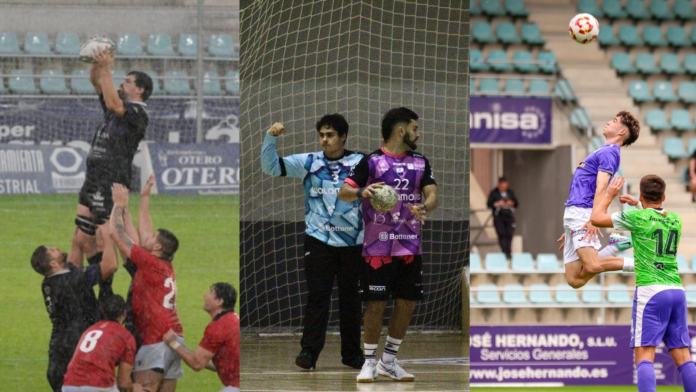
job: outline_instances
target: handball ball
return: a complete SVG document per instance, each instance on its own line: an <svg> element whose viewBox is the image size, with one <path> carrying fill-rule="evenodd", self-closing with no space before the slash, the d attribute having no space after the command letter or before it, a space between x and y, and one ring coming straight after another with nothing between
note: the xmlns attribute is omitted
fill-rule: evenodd
<svg viewBox="0 0 696 392"><path fill-rule="evenodd" d="M595 17L589 14L583 13L584 14L579 14L572 18L569 25L569 32L571 37L578 43L585 44L592 42L597 38L599 31L599 24Z"/></svg>
<svg viewBox="0 0 696 392"><path fill-rule="evenodd" d="M79 57L81 61L93 64L95 63L94 56L96 50L98 49L108 48L109 53L112 55L115 49L115 45L113 41L106 37L92 37L80 48Z"/></svg>
<svg viewBox="0 0 696 392"><path fill-rule="evenodd" d="M398 195L394 188L388 185L384 185L378 189L371 199L371 204L377 211L384 212L388 212L392 210L396 205L398 201Z"/></svg>

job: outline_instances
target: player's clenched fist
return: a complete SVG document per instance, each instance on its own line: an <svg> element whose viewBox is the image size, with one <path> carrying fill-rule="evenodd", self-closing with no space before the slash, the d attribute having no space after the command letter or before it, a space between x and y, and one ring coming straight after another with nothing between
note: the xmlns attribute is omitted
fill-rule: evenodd
<svg viewBox="0 0 696 392"><path fill-rule="evenodd" d="M155 182L155 179L154 174L149 177L147 182L145 186L141 192L141 197L146 197L150 196L152 188Z"/></svg>
<svg viewBox="0 0 696 392"><path fill-rule="evenodd" d="M284 132L284 127L282 123L278 122L277 122L272 125L268 131L268 134L272 136L279 136L283 134Z"/></svg>
<svg viewBox="0 0 696 392"><path fill-rule="evenodd" d="M128 188L121 184L115 183L112 186L112 196L114 205L123 207L127 207L128 203Z"/></svg>

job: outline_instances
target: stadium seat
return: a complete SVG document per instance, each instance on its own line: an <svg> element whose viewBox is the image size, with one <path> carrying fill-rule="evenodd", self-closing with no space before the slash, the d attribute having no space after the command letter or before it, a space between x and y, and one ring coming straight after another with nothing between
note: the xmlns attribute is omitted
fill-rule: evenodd
<svg viewBox="0 0 696 392"><path fill-rule="evenodd" d="M236 57L236 52L233 43L232 38L230 34L214 34L209 37L209 41L208 52L211 56L216 57Z"/></svg>
<svg viewBox="0 0 696 392"><path fill-rule="evenodd" d="M489 69L489 65L486 63L480 50L473 49L469 51L470 69L472 72L481 71L485 71Z"/></svg>
<svg viewBox="0 0 696 392"><path fill-rule="evenodd" d="M477 271L483 271L481 260L479 255L475 253L470 253L470 271L472 272Z"/></svg>
<svg viewBox="0 0 696 392"><path fill-rule="evenodd" d="M523 253L516 253L512 254L512 269L519 271L524 270L528 271L534 269L534 264L533 259L531 253L525 252Z"/></svg>
<svg viewBox="0 0 696 392"><path fill-rule="evenodd" d="M513 58L514 67L520 72L538 72L540 68L536 64L531 52L527 51L518 51L514 53Z"/></svg>
<svg viewBox="0 0 696 392"><path fill-rule="evenodd" d="M514 71L514 66L510 62L507 56L507 52L503 50L494 50L489 53L488 58L491 68L495 71L501 71L499 72L508 71Z"/></svg>
<svg viewBox="0 0 696 392"><path fill-rule="evenodd" d="M213 95L215 96L224 94L224 91L222 90L220 81L218 73L215 71L208 71L210 72L205 72L204 76L203 93L206 95Z"/></svg>
<svg viewBox="0 0 696 392"><path fill-rule="evenodd" d="M476 291L476 299L478 303L485 304L501 304L500 296L498 291ZM499 288L494 284L482 284L477 287L478 290L496 290Z"/></svg>
<svg viewBox="0 0 696 392"><path fill-rule="evenodd" d="M159 75L155 72L151 70L146 70L148 71L143 71L152 78L153 86L152 95L157 95L161 94L160 84L160 80Z"/></svg>
<svg viewBox="0 0 696 392"><path fill-rule="evenodd" d="M680 66L679 59L678 55L673 53L666 53L661 55L660 62L660 67L665 73L670 74L681 74L685 73L685 69Z"/></svg>
<svg viewBox="0 0 696 392"><path fill-rule="evenodd" d="M676 258L679 273L687 272L690 270L685 256L680 254L678 254Z"/></svg>
<svg viewBox="0 0 696 392"><path fill-rule="evenodd" d="M514 23L499 23L496 28L496 36L500 42L507 44L521 43L522 39L518 36L515 27Z"/></svg>
<svg viewBox="0 0 696 392"><path fill-rule="evenodd" d="M671 111L670 122L674 129L680 131L696 130L696 128L690 118L688 110L680 109Z"/></svg>
<svg viewBox="0 0 696 392"><path fill-rule="evenodd" d="M63 55L78 55L81 47L80 40L79 36L74 33L58 33L56 37L55 50L56 54Z"/></svg>
<svg viewBox="0 0 696 392"><path fill-rule="evenodd" d="M192 93L188 79L184 79L189 75L184 71L169 71L165 72L164 87L165 93L169 95L188 95Z"/></svg>
<svg viewBox="0 0 696 392"><path fill-rule="evenodd" d="M566 79L558 79L556 83L556 87L560 90L563 95L565 101L573 102L577 102L577 97L574 93L574 90L570 81Z"/></svg>
<svg viewBox="0 0 696 392"><path fill-rule="evenodd" d="M695 43L696 41L696 28L692 28L690 36L691 43Z"/></svg>
<svg viewBox="0 0 696 392"><path fill-rule="evenodd" d="M79 95L88 95L97 94L89 79L89 70L81 69L73 70L70 84L72 93Z"/></svg>
<svg viewBox="0 0 696 392"><path fill-rule="evenodd" d="M0 54L20 54L21 52L19 48L19 43L16 34L13 32L4 32L0 34Z"/></svg>
<svg viewBox="0 0 696 392"><path fill-rule="evenodd" d="M596 0L579 0L578 5L578 13L587 13L599 18L604 16L604 13L600 9L597 4ZM601 34L601 28L600 31Z"/></svg>
<svg viewBox="0 0 696 392"><path fill-rule="evenodd" d="M593 127L589 117L585 112L583 108L575 108L571 113L570 119L573 126L580 130L587 130Z"/></svg>
<svg viewBox="0 0 696 392"><path fill-rule="evenodd" d="M480 15L482 12L481 8L479 7L475 1L476 0L470 0L470 14L473 15Z"/></svg>
<svg viewBox="0 0 696 392"><path fill-rule="evenodd" d="M488 253L485 258L485 267L486 271L505 271L509 270L506 257L504 253Z"/></svg>
<svg viewBox="0 0 696 392"><path fill-rule="evenodd" d="M528 16L529 12L525 9L524 0L505 0L505 10L508 15L515 16Z"/></svg>
<svg viewBox="0 0 696 392"><path fill-rule="evenodd" d="M636 67L640 73L648 74L659 73L661 72L660 68L656 66L655 59L652 53L641 53L636 56Z"/></svg>
<svg viewBox="0 0 696 392"><path fill-rule="evenodd" d="M601 46L617 45L621 45L621 40L616 37L613 29L611 25L607 26L604 26L601 28L597 38Z"/></svg>
<svg viewBox="0 0 696 392"><path fill-rule="evenodd" d="M33 33L31 32L26 34L25 39L24 47L24 51L26 54L43 55L47 55L52 53L50 47L48 36L46 33Z"/></svg>
<svg viewBox="0 0 696 392"><path fill-rule="evenodd" d="M688 157L688 154L684 148L681 138L675 137L677 138L666 138L664 142L663 148L663 152L668 155L670 159L675 159L684 158Z"/></svg>
<svg viewBox="0 0 696 392"><path fill-rule="evenodd" d="M650 12L654 18L660 20L673 19L675 18L675 14L669 10L669 4L664 0L653 0L650 4Z"/></svg>
<svg viewBox="0 0 696 392"><path fill-rule="evenodd" d="M150 55L157 56L174 56L175 54L173 48L171 37L169 34L150 34L148 40L147 50Z"/></svg>
<svg viewBox="0 0 696 392"><path fill-rule="evenodd" d="M536 259L537 265L537 269L541 271L557 271L560 269L558 260L555 254L549 253L539 253Z"/></svg>
<svg viewBox="0 0 696 392"><path fill-rule="evenodd" d="M677 18L684 20L692 19L696 18L696 14L691 3L691 0L679 0L674 3L674 12Z"/></svg>
<svg viewBox="0 0 696 392"><path fill-rule="evenodd" d="M506 284L503 288L503 302L510 304L524 304L529 303L527 299L524 292L524 287L520 284Z"/></svg>
<svg viewBox="0 0 696 392"><path fill-rule="evenodd" d="M646 26L643 31L643 38L645 42L648 46L663 46L668 44L667 40L663 36L662 32L659 26Z"/></svg>
<svg viewBox="0 0 696 392"><path fill-rule="evenodd" d="M544 45L547 41L541 37L540 29L536 23L527 23L522 25L521 32L521 37L524 42L531 45Z"/></svg>
<svg viewBox="0 0 696 392"><path fill-rule="evenodd" d="M628 46L640 46L644 45L644 41L640 38L636 27L631 25L623 25L619 30L619 38L623 44L623 45Z"/></svg>
<svg viewBox="0 0 696 392"><path fill-rule="evenodd" d="M625 18L627 15L622 6L619 0L604 0L602 6L602 10L606 17L611 19L620 18Z"/></svg>
<svg viewBox="0 0 696 392"><path fill-rule="evenodd" d="M28 95L37 93L35 82L33 77L31 76L33 72L30 70L24 70L14 69L10 72L10 76L8 77L9 83L9 89L12 94Z"/></svg>
<svg viewBox="0 0 696 392"><path fill-rule="evenodd" d="M589 145L589 152L593 152L599 150L597 149L601 148L604 143L604 139L598 136L594 136L590 138Z"/></svg>
<svg viewBox="0 0 696 392"><path fill-rule="evenodd" d="M654 87L653 94L658 102L674 102L680 99L675 95L670 81L659 81L659 82L655 82Z"/></svg>
<svg viewBox="0 0 696 392"><path fill-rule="evenodd" d="M583 286L581 290L582 294L581 295L582 302L588 304L596 304L603 303L603 293L599 284L588 284Z"/></svg>
<svg viewBox="0 0 696 392"><path fill-rule="evenodd" d="M634 73L638 72L638 69L632 65L630 55L627 53L614 53L612 56L611 66L614 68L619 75L630 73Z"/></svg>
<svg viewBox="0 0 696 392"><path fill-rule="evenodd" d="M696 83L692 82L680 82L678 89L678 95L681 101L688 104L691 103L696 103Z"/></svg>
<svg viewBox="0 0 696 392"><path fill-rule="evenodd" d="M556 302L563 304L579 304L580 302L577 293L578 291L567 284L563 283L559 284L555 287L556 292L555 297Z"/></svg>
<svg viewBox="0 0 696 392"><path fill-rule="evenodd" d="M545 284L530 284L529 298L529 302L537 304L551 304L555 303L554 299L552 298L549 285Z"/></svg>
<svg viewBox="0 0 696 392"><path fill-rule="evenodd" d="M690 138L688 142L687 152L689 155L690 157L696 150L696 138ZM692 269L696 270L696 269L692 267Z"/></svg>
<svg viewBox="0 0 696 392"><path fill-rule="evenodd" d="M178 49L178 53L183 56L188 57L193 57L197 56L198 39L196 34L182 34L179 36Z"/></svg>
<svg viewBox="0 0 696 392"><path fill-rule="evenodd" d="M665 113L662 109L652 109L647 112L646 117L646 124L654 131L659 131L671 129L671 126L667 120Z"/></svg>
<svg viewBox="0 0 696 392"><path fill-rule="evenodd" d="M490 16L496 16L505 15L505 10L501 6L499 0L481 0L481 8L484 14Z"/></svg>
<svg viewBox="0 0 696 392"><path fill-rule="evenodd" d="M508 96L525 96L525 91L524 82L520 79L508 79L505 81L504 94Z"/></svg>
<svg viewBox="0 0 696 392"><path fill-rule="evenodd" d="M226 73L225 89L229 95L238 96L240 95L240 90L239 71L228 71L227 75Z"/></svg>
<svg viewBox="0 0 696 392"><path fill-rule="evenodd" d="M678 47L683 46L688 46L692 44L687 38L686 33L683 27L676 26L668 27L667 34L667 38L669 45Z"/></svg>
<svg viewBox="0 0 696 392"><path fill-rule="evenodd" d="M648 86L646 82L642 80L632 81L629 88L629 95L637 102L651 102L655 101L655 96L651 95L648 89Z"/></svg>
<svg viewBox="0 0 696 392"><path fill-rule="evenodd" d="M696 284L689 284L685 286L685 290L686 300L688 304L696 304Z"/></svg>
<svg viewBox="0 0 696 392"><path fill-rule="evenodd" d="M549 83L545 80L531 80L529 86L529 95L547 96L550 94L549 89Z"/></svg>
<svg viewBox="0 0 696 392"><path fill-rule="evenodd" d="M610 291L607 292L607 298L608 302L616 304L629 304L633 302L631 298L629 297L628 292L628 288L626 284L611 284L608 288Z"/></svg>
<svg viewBox="0 0 696 392"><path fill-rule="evenodd" d="M51 69L42 71L42 76L39 83L41 91L45 94L56 95L65 95L69 94L69 90L67 89L64 74L62 70L54 69Z"/></svg>
<svg viewBox="0 0 696 392"><path fill-rule="evenodd" d="M539 65L542 72L547 73L553 73L555 70L559 72L562 70L558 67L557 62L556 56L553 52L549 52L543 51L545 52L539 52L537 59L539 61Z"/></svg>
<svg viewBox="0 0 696 392"><path fill-rule="evenodd" d="M687 73L691 75L696 75L696 54L687 54L684 58L684 67Z"/></svg>
<svg viewBox="0 0 696 392"><path fill-rule="evenodd" d="M692 257L691 266L691 270L692 270L696 271L696 255L693 255ZM695 141L696 141L696 139L691 139ZM690 141L691 143L691 140Z"/></svg>
<svg viewBox="0 0 696 392"><path fill-rule="evenodd" d="M645 4L643 0L629 0L625 6L626 12L631 18L636 19L650 19L652 16L645 7Z"/></svg>
<svg viewBox="0 0 696 392"><path fill-rule="evenodd" d="M141 56L145 54L142 47L142 43L139 35L135 34L120 34L117 43L117 50L119 55L126 56Z"/></svg>
<svg viewBox="0 0 696 392"><path fill-rule="evenodd" d="M475 83L473 83L470 81L469 85L469 89L470 95L477 95L475 87Z"/></svg>
<svg viewBox="0 0 696 392"><path fill-rule="evenodd" d="M472 30L472 38L474 42L485 43L492 43L497 42L497 38L493 35L490 24L486 22L479 22L474 24Z"/></svg>
<svg viewBox="0 0 696 392"><path fill-rule="evenodd" d="M681 175L680 179L683 184L684 185L688 187L690 185L689 174L689 169L688 167L684 167L682 171L682 175Z"/></svg>
<svg viewBox="0 0 696 392"><path fill-rule="evenodd" d="M484 94L497 94L500 92L499 87L499 83L497 79L482 79L480 82L479 88L478 92Z"/></svg>

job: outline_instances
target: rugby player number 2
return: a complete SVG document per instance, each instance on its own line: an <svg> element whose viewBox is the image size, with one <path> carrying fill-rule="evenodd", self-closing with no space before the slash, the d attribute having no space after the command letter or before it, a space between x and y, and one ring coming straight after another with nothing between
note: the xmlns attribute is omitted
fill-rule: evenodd
<svg viewBox="0 0 696 392"><path fill-rule="evenodd" d="M170 277L165 280L164 284L165 288L171 288L171 291L164 297L163 306L164 307L168 309L172 309L175 308L175 304L172 300L172 299L176 294L176 286L175 282L173 278Z"/></svg>
<svg viewBox="0 0 696 392"><path fill-rule="evenodd" d="M398 183L397 184L394 188L396 190L401 190L406 191L408 187L409 184L409 180L407 179L396 179L394 180ZM402 185L403 183L403 187Z"/></svg>
<svg viewBox="0 0 696 392"><path fill-rule="evenodd" d="M79 347L82 352L87 353L93 351L97 344L98 339L103 335L103 331L99 330L94 330L87 334Z"/></svg>

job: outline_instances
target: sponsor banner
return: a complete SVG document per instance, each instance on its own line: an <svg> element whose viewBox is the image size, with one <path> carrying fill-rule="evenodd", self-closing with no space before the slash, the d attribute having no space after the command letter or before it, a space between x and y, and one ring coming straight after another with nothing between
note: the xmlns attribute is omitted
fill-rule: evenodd
<svg viewBox="0 0 696 392"><path fill-rule="evenodd" d="M626 325L549 326L545 325L538 326L471 326L470 333L471 372L470 376L472 386L479 384L541 383L573 385L636 385L637 379L634 361L634 352L630 346L631 327ZM655 361L655 371L658 385L680 385L680 375L666 347L662 343L657 349ZM689 331L695 344L696 327L690 327Z"/></svg>
<svg viewBox="0 0 696 392"><path fill-rule="evenodd" d="M86 152L77 148L61 146L26 146L10 144L0 144L0 195L27 194L74 193L78 193L85 179L86 163Z"/></svg>
<svg viewBox="0 0 696 392"><path fill-rule="evenodd" d="M495 97L470 97L470 143L501 144L521 144L536 145L551 144L552 116L552 100L548 98L517 98Z"/></svg>
<svg viewBox="0 0 696 392"><path fill-rule="evenodd" d="M159 193L178 194L239 194L239 143L225 144L159 144L149 143L148 145L153 171L156 177L157 188Z"/></svg>

